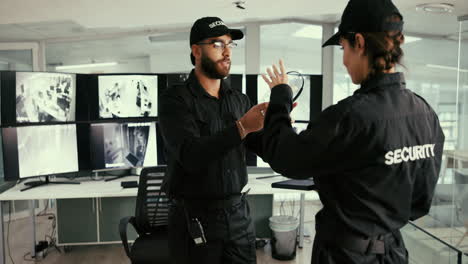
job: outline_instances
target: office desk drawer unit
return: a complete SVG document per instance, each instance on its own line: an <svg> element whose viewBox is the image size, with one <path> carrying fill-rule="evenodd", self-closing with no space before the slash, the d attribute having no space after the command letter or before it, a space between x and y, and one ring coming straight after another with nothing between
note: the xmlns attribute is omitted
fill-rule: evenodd
<svg viewBox="0 0 468 264"><path fill-rule="evenodd" d="M111 197L109 198L91 198L69 199L57 199L57 245L62 246L97 244L104 244L121 243L118 231L119 220L124 217L135 213L135 205L136 197ZM132 227L128 229L129 240L133 241L138 236Z"/></svg>

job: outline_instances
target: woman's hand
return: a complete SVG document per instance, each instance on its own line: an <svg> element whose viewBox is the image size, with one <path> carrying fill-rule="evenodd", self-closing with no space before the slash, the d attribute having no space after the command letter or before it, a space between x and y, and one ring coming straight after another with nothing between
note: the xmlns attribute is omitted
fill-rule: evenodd
<svg viewBox="0 0 468 264"><path fill-rule="evenodd" d="M267 68L267 72L268 76L262 73L262 77L267 84L269 85L270 89L280 84L288 84L288 77L282 60L280 58L279 63L279 71L278 68L275 64L272 65L273 71L269 68Z"/></svg>

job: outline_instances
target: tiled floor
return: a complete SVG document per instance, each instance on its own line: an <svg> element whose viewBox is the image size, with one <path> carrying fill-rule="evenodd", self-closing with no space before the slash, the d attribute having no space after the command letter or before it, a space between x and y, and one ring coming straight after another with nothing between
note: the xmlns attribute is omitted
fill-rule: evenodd
<svg viewBox="0 0 468 264"><path fill-rule="evenodd" d="M50 264L60 264L64 263L69 264L92 264L90 263L111 264L130 263L126 256L120 244L113 245L85 246L72 247L67 253L60 253L54 249L49 249L48 255L39 263ZM445 246L423 233L417 230L406 229L406 233L405 242L408 248L410 256L410 263L451 263L451 259L455 257L453 251L449 251ZM29 218L24 218L5 223L4 222L5 238L6 242L6 234L9 233L8 238L8 244L5 245L7 263L17 264L22 263L31 263L29 254L31 247L31 227ZM271 257L271 246L268 244L262 249L257 250L257 262L260 264L280 263L289 264L310 264L313 238L315 232L314 227L314 215L321 207L319 200L307 200L305 214L306 230L309 236L305 237L303 248L298 248L296 258L291 261L280 261L276 260ZM440 238L451 245L456 245L461 239L465 231L464 227L449 228L445 227L432 227L425 230ZM299 201L294 201L288 197L281 197L275 199L274 214L279 214L280 211L287 214L298 214L299 205ZM36 218L36 236L38 240L43 240L45 236L50 234L52 230L52 221L46 216L40 216ZM460 244L459 249L468 253L468 236ZM418 224L423 225L431 219L427 216L419 221ZM10 255L13 262L10 259Z"/></svg>
<svg viewBox="0 0 468 264"><path fill-rule="evenodd" d="M93 263L106 264L111 264L130 263L123 250L120 244L114 245L86 246L79 246L73 247L66 253L60 253L54 249L50 249L46 257L39 263L48 264L79 264L89 264ZM6 221L4 225L5 233L5 241L8 232L8 243L5 247L6 253L6 263L14 264L25 263L31 263L29 254L31 247L31 234L32 230L29 218L25 218L11 221L9 225ZM257 250L257 262L260 264L272 263L295 264L306 264L310 263L313 237L314 231L314 217L315 213L321 206L319 201L307 201L305 213L306 230L309 236L305 237L304 241L304 245L302 249L298 248L296 258L291 261L280 261L276 260L271 257L271 246L268 244L262 249ZM37 240L43 240L45 236L50 234L52 230L52 221L46 216L40 216L36 218L36 234ZM279 214L280 210L284 212L298 214L299 210L299 201L291 202L291 200L280 197L283 200L290 200L283 203L282 208L280 202L275 202L274 210L274 214Z"/></svg>

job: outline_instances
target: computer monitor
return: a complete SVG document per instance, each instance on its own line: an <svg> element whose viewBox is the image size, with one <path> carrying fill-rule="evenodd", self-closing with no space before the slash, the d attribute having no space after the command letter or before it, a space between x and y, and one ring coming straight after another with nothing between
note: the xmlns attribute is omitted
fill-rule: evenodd
<svg viewBox="0 0 468 264"><path fill-rule="evenodd" d="M46 176L79 171L77 144L76 124L62 124L60 125L48 125L32 126L10 127L2 128L2 135L4 155L4 160L5 180L9 181L38 176Z"/></svg>
<svg viewBox="0 0 468 264"><path fill-rule="evenodd" d="M304 86L303 91L297 101L300 104L291 112L291 118L295 120L296 124L300 124L315 120L320 114L322 110L322 96L323 76L321 75L302 74L304 77ZM255 104L269 101L270 97L270 89L263 79L261 75L255 74L248 74L246 77L246 93L253 104ZM252 152L247 152L246 156L247 158L247 166L253 166L268 167L270 166ZM296 125L299 130L302 125Z"/></svg>
<svg viewBox="0 0 468 264"><path fill-rule="evenodd" d="M71 122L75 121L76 101L76 75L67 73L26 72L16 72L15 90L16 114L16 123L58 122Z"/></svg>
<svg viewBox="0 0 468 264"><path fill-rule="evenodd" d="M156 122L131 122L129 123L95 123L90 125L91 159L91 164L93 171L99 171L120 169L142 167L156 166L158 163L157 157Z"/></svg>
<svg viewBox="0 0 468 264"><path fill-rule="evenodd" d="M98 75L98 86L99 118L103 119L110 118L126 118L149 117L157 117L158 87L158 75Z"/></svg>
<svg viewBox="0 0 468 264"><path fill-rule="evenodd" d="M308 122L315 119L322 111L322 96L323 76L321 75L301 74L304 78L304 87L302 92L297 101L298 105L291 113L291 118L297 121L303 121ZM246 75L246 92L253 104L268 102L270 98L270 89L261 76L262 75Z"/></svg>
<svg viewBox="0 0 468 264"><path fill-rule="evenodd" d="M164 140L162 136L160 125L159 121L156 125L156 131L157 145L157 149L158 165L166 165L167 163L167 155L166 153L167 151Z"/></svg>
<svg viewBox="0 0 468 264"><path fill-rule="evenodd" d="M310 86L311 88L310 80L310 76L304 74L304 87L303 91L297 100L298 104L295 108L291 113L291 118L295 120L310 121ZM269 102L271 93L271 90L266 82L262 78L258 78L257 81L258 82L257 87L257 98L259 103Z"/></svg>

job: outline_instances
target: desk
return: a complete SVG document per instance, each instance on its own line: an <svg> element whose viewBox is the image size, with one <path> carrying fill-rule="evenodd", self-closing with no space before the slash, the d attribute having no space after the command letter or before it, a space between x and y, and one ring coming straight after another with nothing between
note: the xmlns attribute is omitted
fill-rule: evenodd
<svg viewBox="0 0 468 264"><path fill-rule="evenodd" d="M90 178L81 178L81 184L77 185L53 185L55 184L41 186L22 192L19 190L25 187L23 183L19 184L0 194L0 201L29 200L30 202L31 223L33 226L33 230L31 246L31 255L35 257L35 231L34 227L35 223L34 200L59 199L94 198L123 197L136 197L138 188L131 188L125 189L121 187L121 181L125 181L138 180L138 176L130 176L107 182L88 180ZM257 195L266 194L271 195L278 193L278 189L271 188L271 183L287 179L283 177L277 177L259 180L255 177L270 175L273 173L259 173L257 174L249 174L249 183L245 186L244 191L250 189L249 195ZM0 238L0 264L5 263L5 253L4 240ZM280 193L298 193L298 191L292 190L281 190ZM0 225L0 235L4 235L3 222ZM0 204L0 216L3 219L3 209Z"/></svg>
<svg viewBox="0 0 468 264"><path fill-rule="evenodd" d="M280 185L275 186L274 188L285 189L289 189L298 190L302 191L300 195L300 211L299 232L299 248L303 248L304 230L304 219L305 197L304 188L308 191L312 190L316 190L316 186L313 181L314 180L307 179L303 180L288 180ZM307 185L307 187L304 186Z"/></svg>
<svg viewBox="0 0 468 264"><path fill-rule="evenodd" d="M249 182L246 186L243 191L245 191L249 188L251 188L250 194L266 194L281 193L285 193L300 194L300 210L299 233L299 248L303 248L304 234L305 230L304 223L305 193L309 191L301 190L286 189L272 188L271 185L272 183L286 180L290 180L291 179L281 176L264 179L257 179L253 177L260 177L263 175L258 174L254 176L253 174L249 174Z"/></svg>
<svg viewBox="0 0 468 264"><path fill-rule="evenodd" d="M138 176L130 176L117 180L108 182L100 181L93 181L88 178L82 178L81 184L76 184L70 185L66 184L60 185L51 184L38 187L23 192L19 191L25 187L23 183L14 186L0 195L0 201L29 200L30 202L29 209L30 207L31 223L33 230L31 240L31 256L35 256L35 245L36 241L35 236L35 221L34 200L61 199L88 198L117 197L136 197L137 193L137 188L123 189L120 185L120 181L138 180ZM0 262L1 264L5 263L5 251L4 240L0 238ZM1 221L0 228L0 235L4 235L3 220ZM0 216L3 219L3 208L0 204Z"/></svg>
<svg viewBox="0 0 468 264"><path fill-rule="evenodd" d="M254 177L261 177L261 174L249 174L249 182L246 186L243 191L245 191L249 188L251 188L250 194L262 194L285 193L292 193L296 194L300 193L300 211L299 234L299 247L302 248L304 239L304 219L305 197L305 193L309 191L300 190L272 188L271 185L273 183L286 180L290 180L291 179L281 176L264 179L257 179Z"/></svg>

